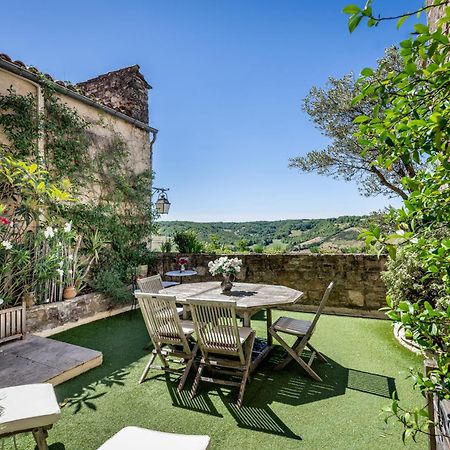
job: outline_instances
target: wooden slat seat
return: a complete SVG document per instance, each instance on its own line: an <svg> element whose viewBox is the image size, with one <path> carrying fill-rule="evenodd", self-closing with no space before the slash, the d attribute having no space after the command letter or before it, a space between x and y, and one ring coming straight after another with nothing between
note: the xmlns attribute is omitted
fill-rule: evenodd
<svg viewBox="0 0 450 450"><path fill-rule="evenodd" d="M198 344L191 344L189 341L194 331L194 324L190 321L182 321L179 316L176 305L176 297L153 293L136 292L135 295L139 302L140 308L151 339L154 347L151 357L140 379L140 384L144 381L150 369L157 369L176 373L180 372L169 367L168 357L173 356L184 359L186 365L178 386L178 391L183 388L190 370L193 364L198 348ZM158 356L163 365L161 366L152 365ZM165 345L170 347L163 347Z"/></svg>
<svg viewBox="0 0 450 450"><path fill-rule="evenodd" d="M168 287L174 286L180 284L176 282L170 282L162 281L160 274L140 279L136 281L141 292L152 293L160 293L164 289ZM177 307L177 312L181 317L183 313L183 307Z"/></svg>
<svg viewBox="0 0 450 450"><path fill-rule="evenodd" d="M196 299L191 299L188 303L191 311L197 337L202 356L194 383L191 392L191 398L195 397L200 381L205 381L222 385L240 387L237 406L241 407L247 382L249 378L252 352L255 339L255 332L249 327L239 327L237 322L236 307L236 302L231 300L212 300L208 301ZM201 376L204 368L215 369L220 368L223 374L231 372L232 374L241 376L240 382L206 376Z"/></svg>
<svg viewBox="0 0 450 450"><path fill-rule="evenodd" d="M180 320L181 325L183 333L187 337L191 336L194 332L194 325L192 321L186 320ZM174 333L168 325L162 325L159 329L160 334L168 337L172 336L177 338L178 337L178 333Z"/></svg>
<svg viewBox="0 0 450 450"><path fill-rule="evenodd" d="M306 335L312 324L312 322L310 321L301 320L288 317L281 317L273 324L273 328L277 331L283 332L300 336L301 335Z"/></svg>
<svg viewBox="0 0 450 450"><path fill-rule="evenodd" d="M236 340L228 326L222 325L216 325L206 332L207 339L212 343L219 347L230 348L237 350L236 345ZM240 342L242 345L253 331L251 327L238 327L238 331Z"/></svg>
<svg viewBox="0 0 450 450"><path fill-rule="evenodd" d="M142 292L153 293L158 293L164 288L162 280L160 274L148 277L139 279L137 281L139 288Z"/></svg>
<svg viewBox="0 0 450 450"><path fill-rule="evenodd" d="M312 369L312 364L316 357L322 361L327 362L326 358L318 351L317 351L309 341L314 332L317 323L322 313L335 282L331 282L326 289L316 314L312 322L286 317L281 317L269 328L269 332L281 345L285 349L287 353L286 357L276 366L277 370L284 368L290 361L294 360L314 379L318 381L322 381L321 377ZM292 347L287 343L279 333L282 333L296 336L296 340ZM302 359L301 354L306 347L312 352L308 361Z"/></svg>

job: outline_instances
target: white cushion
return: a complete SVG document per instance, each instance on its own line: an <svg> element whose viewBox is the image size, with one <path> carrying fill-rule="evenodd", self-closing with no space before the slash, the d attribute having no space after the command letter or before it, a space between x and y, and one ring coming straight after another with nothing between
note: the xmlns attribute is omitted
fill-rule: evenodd
<svg viewBox="0 0 450 450"><path fill-rule="evenodd" d="M0 389L0 407L3 411L0 415L0 434L12 433L51 425L59 419L60 415L60 409L52 385L47 383L34 384L11 387Z"/></svg>
<svg viewBox="0 0 450 450"><path fill-rule="evenodd" d="M98 450L123 450L127 449L140 450L207 450L210 439L207 435L185 435L161 432L132 426L124 428L104 443Z"/></svg>

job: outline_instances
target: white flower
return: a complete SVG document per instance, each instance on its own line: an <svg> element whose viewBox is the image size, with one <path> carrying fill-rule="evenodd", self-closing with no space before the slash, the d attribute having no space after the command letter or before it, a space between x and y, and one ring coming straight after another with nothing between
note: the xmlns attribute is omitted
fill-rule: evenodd
<svg viewBox="0 0 450 450"><path fill-rule="evenodd" d="M3 242L2 240L2 245L6 250L10 250L12 249L12 245L10 241L5 240Z"/></svg>
<svg viewBox="0 0 450 450"><path fill-rule="evenodd" d="M50 226L49 226L45 229L44 234L44 235L46 239L53 238L56 230L55 230Z"/></svg>
<svg viewBox="0 0 450 450"><path fill-rule="evenodd" d="M64 261L60 261L58 264L60 268L62 268L64 264Z"/></svg>
<svg viewBox="0 0 450 450"><path fill-rule="evenodd" d="M444 190L448 189L449 185L450 184L446 183L442 185L438 188L439 192L443 192Z"/></svg>
<svg viewBox="0 0 450 450"><path fill-rule="evenodd" d="M56 269L56 270L60 277L62 277L64 273L64 271L60 268Z"/></svg>
<svg viewBox="0 0 450 450"><path fill-rule="evenodd" d="M74 258L75 257L71 254L70 255L69 253L68 258L71 262Z"/></svg>
<svg viewBox="0 0 450 450"><path fill-rule="evenodd" d="M235 274L240 272L242 261L237 258L230 259L227 257L221 257L208 263L209 270L212 275L223 274Z"/></svg>
<svg viewBox="0 0 450 450"><path fill-rule="evenodd" d="M67 222L64 227L64 232L68 233L69 232L71 231L72 227L72 222L70 221L71 222Z"/></svg>

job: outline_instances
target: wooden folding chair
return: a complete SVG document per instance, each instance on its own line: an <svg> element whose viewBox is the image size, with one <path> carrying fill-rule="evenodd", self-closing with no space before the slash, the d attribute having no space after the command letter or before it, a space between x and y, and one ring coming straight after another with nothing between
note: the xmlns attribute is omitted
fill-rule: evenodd
<svg viewBox="0 0 450 450"><path fill-rule="evenodd" d="M200 381L205 381L225 385L239 387L238 408L242 405L245 389L249 376L252 352L256 333L249 327L238 327L235 301L209 301L192 299L189 303L199 346L202 354L201 360L191 392L191 398L195 397ZM205 366L223 373L235 375L240 374L241 382L233 381L202 376Z"/></svg>
<svg viewBox="0 0 450 450"><path fill-rule="evenodd" d="M139 302L140 308L151 339L154 347L151 358L144 371L140 379L139 384L144 381L150 369L156 369L163 370L167 372L180 373L180 371L169 367L168 357L182 358L186 365L177 389L182 390L198 350L198 345L190 343L189 340L195 330L192 321L182 320L179 317L176 305L176 297L166 295L150 293L136 292L135 295ZM153 365L157 355L162 362L162 366ZM169 346L163 348L164 345Z"/></svg>
<svg viewBox="0 0 450 450"><path fill-rule="evenodd" d="M144 278L138 279L137 282L139 288L142 292L151 293L159 293L163 288L163 283L160 275L158 274L156 275Z"/></svg>
<svg viewBox="0 0 450 450"><path fill-rule="evenodd" d="M160 274L140 279L136 281L141 292L150 293L157 293L161 292L164 288L169 287L178 283L169 284L169 286L165 286L166 282L162 281ZM177 307L177 312L181 317L183 313L183 307Z"/></svg>
<svg viewBox="0 0 450 450"><path fill-rule="evenodd" d="M327 287L313 321L300 320L282 316L269 328L269 332L282 346L287 352L287 356L275 367L276 371L282 369L293 359L314 379L318 381L322 381L321 377L312 369L312 363L316 357L322 361L327 362L326 358L318 351L317 351L309 341L313 333L334 285L333 281ZM278 333L283 333L296 336L297 338L292 348L286 342ZM310 349L311 355L307 362L301 358L301 354L306 347Z"/></svg>

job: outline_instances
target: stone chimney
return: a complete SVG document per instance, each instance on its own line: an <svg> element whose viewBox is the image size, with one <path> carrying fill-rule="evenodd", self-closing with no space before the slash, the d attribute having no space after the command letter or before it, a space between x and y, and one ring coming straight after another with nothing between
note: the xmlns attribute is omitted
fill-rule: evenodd
<svg viewBox="0 0 450 450"><path fill-rule="evenodd" d="M151 87L140 72L139 64L109 72L86 81L77 84L87 96L94 97L102 104L148 125L149 118L148 91Z"/></svg>

